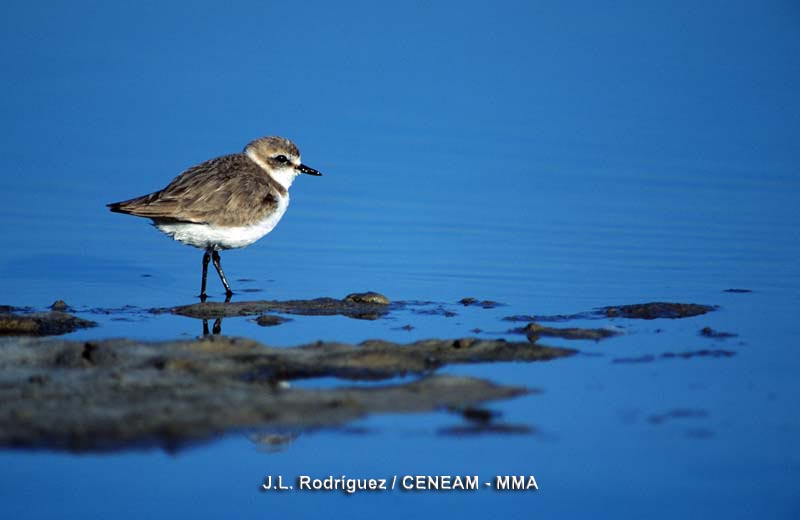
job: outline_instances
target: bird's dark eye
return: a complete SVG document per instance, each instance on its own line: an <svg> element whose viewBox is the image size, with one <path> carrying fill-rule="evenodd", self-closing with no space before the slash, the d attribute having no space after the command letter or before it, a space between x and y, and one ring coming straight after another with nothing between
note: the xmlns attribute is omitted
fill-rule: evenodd
<svg viewBox="0 0 800 520"><path fill-rule="evenodd" d="M275 157L275 159L276 161L282 164L283 164L289 161L285 155L279 155Z"/></svg>

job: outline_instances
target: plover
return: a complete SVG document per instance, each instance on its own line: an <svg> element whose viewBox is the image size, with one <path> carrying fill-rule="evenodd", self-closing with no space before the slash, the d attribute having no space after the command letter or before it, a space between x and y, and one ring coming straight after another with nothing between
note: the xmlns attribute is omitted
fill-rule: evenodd
<svg viewBox="0 0 800 520"><path fill-rule="evenodd" d="M220 251L248 246L269 233L281 219L289 204L288 190L296 176L302 173L320 177L320 172L301 163L300 153L296 145L286 138L273 136L256 139L245 147L243 153L227 155L209 160L184 171L162 190L124 201L107 204L111 211L149 218L155 227L175 240L204 250L200 299L206 301L206 283L208 264L212 261L225 289L227 300L233 293L220 264Z"/></svg>

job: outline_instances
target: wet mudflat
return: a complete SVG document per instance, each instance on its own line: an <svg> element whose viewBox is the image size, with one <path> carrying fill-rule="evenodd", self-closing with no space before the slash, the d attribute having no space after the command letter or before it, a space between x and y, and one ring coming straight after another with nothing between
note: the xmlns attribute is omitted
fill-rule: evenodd
<svg viewBox="0 0 800 520"><path fill-rule="evenodd" d="M289 383L295 378L323 374L342 374L349 379L387 377L389 373L418 372L419 363L405 363L407 357L384 352L385 347L402 350L400 345L363 346L370 352L354 363L343 359L341 351L358 347L322 344L298 349L271 349L243 340L215 337L200 342L141 344L122 341L82 343L37 342L33 340L10 345L5 341L1 393L5 403L0 419L0 444L7 446L47 447L75 450L107 450L151 444L171 448L231 430L276 427L304 430L326 426L337 426L370 413L415 412L471 407L487 401L516 396L532 391L524 388L497 385L476 378L426 375L410 383L359 388L340 387L322 390L294 389ZM542 357L568 355L570 351L555 349Z"/></svg>
<svg viewBox="0 0 800 520"><path fill-rule="evenodd" d="M547 346L539 343L541 337L558 338L576 344L606 340L624 333L619 327L545 327L533 321L509 332L527 335L527 341L470 337L451 339L431 339L405 343L375 339L355 344L326 341L279 349L245 338L221 336L222 320L253 318L256 325L280 326L289 319L280 314L314 317L336 315L364 320L388 319L391 312L446 320L455 316L458 305L487 310L500 306L465 299L453 304L429 302L400 302L393 304L385 296L372 292L351 294L342 299L318 298L309 300L218 302L158 309L140 309L141 314L175 314L202 319L206 333L196 339L150 342L127 339L58 340L42 338L97 324L61 311L40 312L8 306L0 327L7 338L0 340L0 397L6 404L0 414L0 445L90 451L154 445L171 449L233 430L301 431L328 427L339 427L369 414L461 410L468 424L441 430L448 435L521 434L533 432L535 425L497 423L494 413L481 407L483 403L539 392L534 386L503 385L481 378L438 374L447 366L508 362L550 362L580 354L579 348ZM625 319L676 319L710 311L712 306L660 302L620 307ZM613 359L613 363L641 363L676 357L686 359L699 356L722 357L734 355L731 351L703 350ZM334 387L313 389L293 386L294 382L333 378L342 382ZM384 381L368 387L347 387L347 381ZM92 314L112 317L120 311L113 309L91 309ZM700 335L715 338L726 337L705 327ZM207 320L215 319L214 333L208 334ZM602 310L573 315L603 315ZM71 310L64 302L56 302L55 307ZM497 319L498 326L510 318ZM18 324L31 323L30 329Z"/></svg>
<svg viewBox="0 0 800 520"><path fill-rule="evenodd" d="M207 319L240 316L262 315L268 312L312 316L328 316L339 315L359 319L374 320L389 313L391 309L402 307L402 303L392 305L386 296L373 292L365 293L352 293L341 299L326 297L317 298L310 300L269 301L223 302L205 302L168 308L156 308L149 311L155 313L170 313L195 318Z"/></svg>
<svg viewBox="0 0 800 520"><path fill-rule="evenodd" d="M44 312L20 314L16 313L0 313L0 335L26 335L45 336L65 334L83 328L87 328L97 326L95 322L83 319L61 311Z"/></svg>

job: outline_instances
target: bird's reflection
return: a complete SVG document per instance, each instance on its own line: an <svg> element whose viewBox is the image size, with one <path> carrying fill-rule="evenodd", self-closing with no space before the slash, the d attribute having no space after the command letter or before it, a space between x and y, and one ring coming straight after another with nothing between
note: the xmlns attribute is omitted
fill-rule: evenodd
<svg viewBox="0 0 800 520"><path fill-rule="evenodd" d="M210 334L209 331L208 319L202 319L202 325L203 329L202 333L203 337L211 335L217 335L221 334L222 318L216 318L213 323Z"/></svg>
<svg viewBox="0 0 800 520"><path fill-rule="evenodd" d="M217 335L221 334L222 317L215 319L210 333L209 332L208 319L202 319L203 326L202 335L204 336L213 335ZM232 297L232 293L226 293L224 303L229 303ZM206 294L201 294L200 297L201 303L206 303L207 298Z"/></svg>

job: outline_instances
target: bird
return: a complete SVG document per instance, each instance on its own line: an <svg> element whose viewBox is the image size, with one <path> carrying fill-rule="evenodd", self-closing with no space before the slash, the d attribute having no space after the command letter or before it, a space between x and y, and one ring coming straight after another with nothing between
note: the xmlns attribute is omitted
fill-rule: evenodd
<svg viewBox="0 0 800 520"><path fill-rule="evenodd" d="M298 147L291 140L278 136L269 136L256 139L247 144L242 153L225 155L205 161L182 172L161 190L127 200L106 204L111 211L150 219L156 228L176 241L204 250L202 262L201 303L207 300L206 287L208 264L212 262L225 289L227 303L234 294L221 267L220 251L246 247L271 232L284 215L289 203L289 189L296 177L301 174L321 176L320 172L302 163Z"/></svg>

